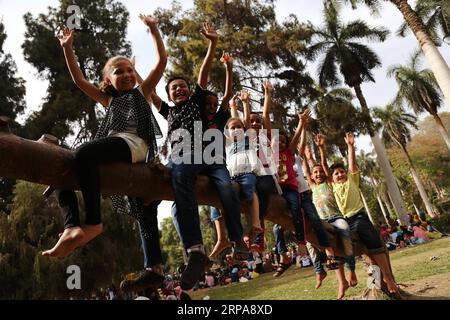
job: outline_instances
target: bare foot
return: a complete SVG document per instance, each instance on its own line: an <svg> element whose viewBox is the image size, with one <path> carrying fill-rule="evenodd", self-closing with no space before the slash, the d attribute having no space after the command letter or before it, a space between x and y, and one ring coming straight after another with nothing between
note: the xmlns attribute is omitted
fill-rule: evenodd
<svg viewBox="0 0 450 320"><path fill-rule="evenodd" d="M316 273L316 284L315 289L319 289L321 286L322 282L327 276L327 272L323 271L325 272L320 273Z"/></svg>
<svg viewBox="0 0 450 320"><path fill-rule="evenodd" d="M356 272L354 271L350 271L348 275L350 279L348 281L348 285L349 283L350 287L354 287L358 284L358 280L356 274Z"/></svg>
<svg viewBox="0 0 450 320"><path fill-rule="evenodd" d="M44 256L61 257L65 257L69 255L78 247L82 245L84 240L85 234L81 227L72 227L64 230L55 246L52 249L42 252L43 257Z"/></svg>
<svg viewBox="0 0 450 320"><path fill-rule="evenodd" d="M213 250L209 256L209 258L216 258L222 251L228 247L231 247L231 243L227 240L222 240L218 241L213 249Z"/></svg>
<svg viewBox="0 0 450 320"><path fill-rule="evenodd" d="M82 228L85 234L85 236L83 240L83 246L85 245L103 232L103 225L101 222L100 224L94 225L84 225L83 228Z"/></svg>
<svg viewBox="0 0 450 320"><path fill-rule="evenodd" d="M339 283L339 287L337 299L340 300L344 298L346 290L349 288L349 283L347 281L343 281L343 283Z"/></svg>
<svg viewBox="0 0 450 320"><path fill-rule="evenodd" d="M383 278L383 279L386 284L388 289L391 294L394 294L399 292L399 288L397 284L391 279L389 279Z"/></svg>

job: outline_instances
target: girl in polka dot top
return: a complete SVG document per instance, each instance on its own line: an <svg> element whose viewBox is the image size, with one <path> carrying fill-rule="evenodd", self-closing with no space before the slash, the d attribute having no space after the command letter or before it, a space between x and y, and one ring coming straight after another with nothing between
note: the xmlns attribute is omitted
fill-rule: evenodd
<svg viewBox="0 0 450 320"><path fill-rule="evenodd" d="M76 172L85 203L86 213L85 225L81 226L78 214L78 208L75 201L68 210L64 210L65 229L55 246L51 249L42 253L46 256L65 257L77 248L84 245L103 232L100 210L100 188L99 165L115 162L141 162L154 157L156 153L156 139L161 133L150 107L149 103L151 93L155 88L163 74L167 63L166 51L154 17L140 14L139 17L149 29L156 47L157 55L157 60L151 72L141 85L136 88L136 73L132 64L128 58L120 56L113 57L106 64L103 71L103 82L99 88L86 80L78 64L73 48L74 30L66 28L58 38L63 49L69 71L75 84L88 96L106 108L107 112L105 118L99 128L95 139L80 146L75 153L75 164ZM113 202L114 208L132 215L139 220L143 211L143 202L137 199L114 197Z"/></svg>

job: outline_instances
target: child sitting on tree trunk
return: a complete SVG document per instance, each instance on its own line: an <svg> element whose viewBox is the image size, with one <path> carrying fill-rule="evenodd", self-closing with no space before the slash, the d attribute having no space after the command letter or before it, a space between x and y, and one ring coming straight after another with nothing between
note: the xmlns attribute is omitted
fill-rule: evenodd
<svg viewBox="0 0 450 320"><path fill-rule="evenodd" d="M399 288L394 280L391 270L385 247L381 240L379 235L370 221L365 211L363 203L361 199L359 186L360 178L360 173L357 165L354 145L355 141L353 134L348 132L345 137L345 141L348 147L348 159L349 175L342 163L334 163L330 168L330 172L333 181L332 184L336 201L340 210L350 227L351 231L356 233L361 241L367 248L369 256L380 268L383 275L383 280L386 284L387 288L390 293L398 293Z"/></svg>

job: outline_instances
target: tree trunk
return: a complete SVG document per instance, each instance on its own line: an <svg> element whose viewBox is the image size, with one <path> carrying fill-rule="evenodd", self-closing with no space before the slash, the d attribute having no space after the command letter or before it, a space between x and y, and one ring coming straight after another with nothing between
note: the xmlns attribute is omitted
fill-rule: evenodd
<svg viewBox="0 0 450 320"><path fill-rule="evenodd" d="M389 226L389 222L387 216L386 210L383 204L381 197L377 191L377 200L382 211L384 219Z"/></svg>
<svg viewBox="0 0 450 320"><path fill-rule="evenodd" d="M388 209L393 216L396 213L394 209L392 204L393 204L392 198L390 194L388 193L387 192L387 196L385 200L386 205ZM391 214L389 215L391 218Z"/></svg>
<svg viewBox="0 0 450 320"><path fill-rule="evenodd" d="M49 137L45 135L38 141L33 141L21 138L10 133L7 122L0 116L0 177L17 179L51 186L56 189L79 190L78 182L74 172L73 152L62 148L49 141ZM143 164L115 163L99 166L102 195L125 195L142 198L146 203L156 200L175 200L171 187L170 170L161 164ZM271 197L266 219L280 225L287 230L294 231L291 214L284 198L275 194ZM222 208L219 198L207 176L198 175L195 188L199 205L207 205ZM327 231L337 255L343 255L343 249L340 241L336 241L334 226L324 221L324 226ZM318 245L317 237L312 229L311 224L307 224L307 240L313 244ZM359 241L355 246L355 255L366 254L367 250ZM248 208L243 205L242 209L243 213L248 213Z"/></svg>
<svg viewBox="0 0 450 320"><path fill-rule="evenodd" d="M409 165L411 174L418 189L419 193L426 208L428 214L431 218L435 218L438 217L433 206L429 200L428 196L421 180L420 177L416 171L411 159L405 147L401 145L401 148Z"/></svg>
<svg viewBox="0 0 450 320"><path fill-rule="evenodd" d="M443 93L448 105L450 105L450 69L428 34L426 26L416 12L412 9L407 0L390 0L399 10L402 14L406 22L413 32L419 43L424 55L427 60L439 86Z"/></svg>
<svg viewBox="0 0 450 320"><path fill-rule="evenodd" d="M438 114L434 114L433 117L437 124L437 127L445 142L450 152L450 138L449 134L444 125L442 122L442 121Z"/></svg>
<svg viewBox="0 0 450 320"><path fill-rule="evenodd" d="M381 210L384 218L387 224L389 225L389 220L388 222L386 210L384 206L379 192L378 191L377 187L377 183L375 179L372 177L370 177L373 187L375 191L377 200Z"/></svg>
<svg viewBox="0 0 450 320"><path fill-rule="evenodd" d="M414 202L413 205L417 215L418 216L420 217L420 212L418 208Z"/></svg>
<svg viewBox="0 0 450 320"><path fill-rule="evenodd" d="M377 133L372 132L371 137L372 142L377 155L377 161L382 171L385 178L388 189L393 198L393 204L396 212L402 224L407 223L408 219L406 208L403 200L401 196L400 191L396 182L395 177L392 171L392 168L387 158L384 146L382 145L380 137ZM363 112L370 116L370 112L367 103L359 85L354 87L355 92L357 97L359 101Z"/></svg>

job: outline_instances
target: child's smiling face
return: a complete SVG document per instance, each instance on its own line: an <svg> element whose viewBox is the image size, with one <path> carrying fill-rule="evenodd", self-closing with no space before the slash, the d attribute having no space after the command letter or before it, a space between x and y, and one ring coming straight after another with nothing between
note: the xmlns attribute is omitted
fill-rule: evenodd
<svg viewBox="0 0 450 320"><path fill-rule="evenodd" d="M172 102L176 105L179 105L184 103L188 100L190 96L190 92L189 87L185 80L181 79L176 79L172 81L171 81L169 85L169 97Z"/></svg>
<svg viewBox="0 0 450 320"><path fill-rule="evenodd" d="M341 184L346 182L347 180L347 173L343 168L337 167L339 168L334 169L332 176L333 180L334 183Z"/></svg>

